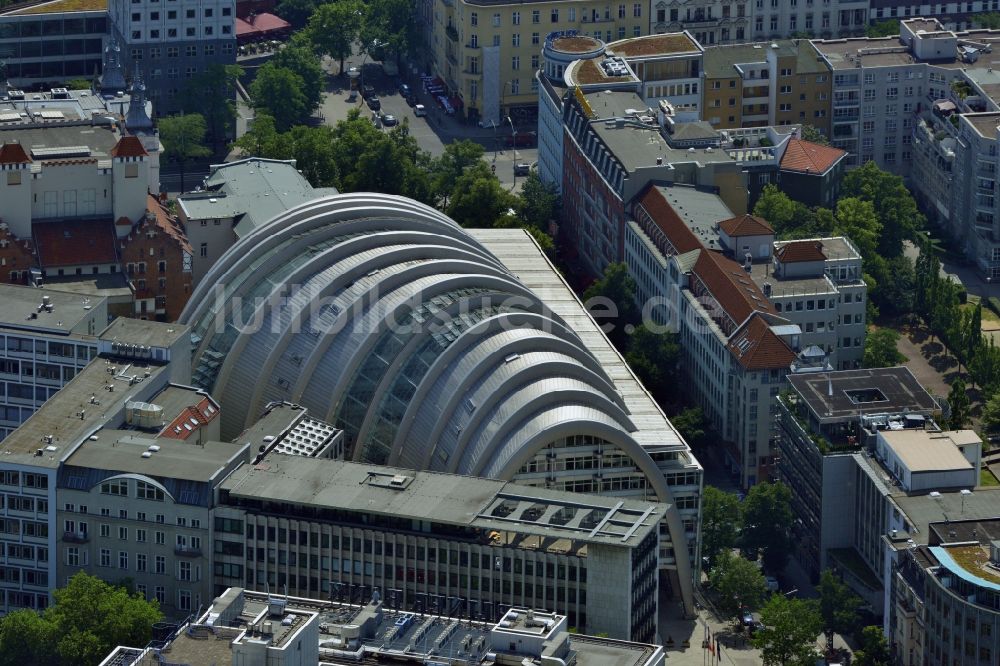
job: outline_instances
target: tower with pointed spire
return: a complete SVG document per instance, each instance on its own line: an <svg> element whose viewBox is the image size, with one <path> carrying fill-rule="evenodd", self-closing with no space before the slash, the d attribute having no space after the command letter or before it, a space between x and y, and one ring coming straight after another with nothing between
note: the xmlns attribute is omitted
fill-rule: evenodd
<svg viewBox="0 0 1000 666"><path fill-rule="evenodd" d="M121 65L120 54L120 46L113 35L109 40L108 44L105 49L103 70L99 80L101 92L105 94L114 94L125 91L127 87L124 72Z"/></svg>
<svg viewBox="0 0 1000 666"><path fill-rule="evenodd" d="M127 130L131 133L136 133L152 131L153 125L146 108L146 88L137 62L133 69L134 73L130 90L130 99L125 124Z"/></svg>

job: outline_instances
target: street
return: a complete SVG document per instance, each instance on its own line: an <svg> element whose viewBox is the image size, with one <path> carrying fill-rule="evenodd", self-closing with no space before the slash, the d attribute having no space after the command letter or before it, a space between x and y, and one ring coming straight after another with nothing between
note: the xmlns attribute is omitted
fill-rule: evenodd
<svg viewBox="0 0 1000 666"><path fill-rule="evenodd" d="M420 148L435 156L441 156L447 143L468 138L484 146L484 160L495 168L495 173L502 184L510 190L524 182L524 177L514 177L514 163L536 164L537 160L537 148L506 148L502 145L511 132L504 127L486 129L465 123L459 116L446 114L431 97L422 91L419 76L404 70L401 75L416 94L418 102L426 107L427 115L419 118L398 91L398 80L386 76L379 65L368 60L362 55L353 55L345 61L345 70L353 66L362 68L363 84L373 86L381 102L381 113L394 115L401 124L406 121L411 136L415 138ZM362 117L371 118L372 112L359 94L355 102L349 102L350 85L346 76L339 76L339 61L324 58L323 65L329 76L327 89L319 112L325 124L332 125L346 117L352 108L360 109ZM519 131L536 131L533 127L518 127Z"/></svg>

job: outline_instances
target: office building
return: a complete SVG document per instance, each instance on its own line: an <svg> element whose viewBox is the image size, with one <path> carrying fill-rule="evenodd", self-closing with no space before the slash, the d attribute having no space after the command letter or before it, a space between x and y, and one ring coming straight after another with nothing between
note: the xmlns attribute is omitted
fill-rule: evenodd
<svg viewBox="0 0 1000 666"><path fill-rule="evenodd" d="M574 663L580 666L663 666L665 656L663 646L603 638L573 633L565 615L513 606L497 622L484 622L453 615L418 615L399 609L376 591L356 605L316 599L269 595L233 587L222 593L202 615L192 619L159 645L142 648L118 647L99 666L115 666L126 663L149 666L159 663L161 652L169 654L171 660L198 666L233 662L249 666L295 663L305 666L343 661L387 661L414 666L432 661L460 662L468 665L543 663Z"/></svg>
<svg viewBox="0 0 1000 666"><path fill-rule="evenodd" d="M125 68L131 77L140 76L148 82L150 97L159 116L177 113L183 110L183 97L179 96L187 80L204 73L212 66L235 64L235 3L231 0L204 0L196 5L177 7L164 5L157 0L109 0L107 9L110 36L113 42L121 47L121 56Z"/></svg>
<svg viewBox="0 0 1000 666"><path fill-rule="evenodd" d="M15 344L13 357L23 361L34 354L66 358L72 345L77 356L85 352L92 361L74 374L70 389L56 391L22 424L0 443L0 487L5 493L5 502L0 512L0 548L5 566L0 588L0 608L5 612L18 608L45 608L49 603L51 590L57 586L57 565L62 552L59 542L62 535L56 520L59 472L65 460L106 425L125 422L126 403L146 402L169 382L189 383L191 369L184 362L170 364L171 359L184 361L187 353L188 331L184 327L119 318L98 334L96 359L89 345L70 344L68 339L42 347L42 341L7 335L8 351ZM53 315L59 317L61 303L52 300ZM113 366L118 372L107 372Z"/></svg>
<svg viewBox="0 0 1000 666"><path fill-rule="evenodd" d="M222 554L216 553L216 592L236 583L285 590L294 595L327 598L337 590L377 589L397 607L422 612L481 615L498 621L510 606L545 607L567 615L570 624L584 632L605 633L616 639L652 641L656 634L658 525L668 508L661 504L532 488L511 482L329 460L269 455L254 465L244 464L220 486L222 505L215 510L216 522L226 528L215 532Z"/></svg>
<svg viewBox="0 0 1000 666"><path fill-rule="evenodd" d="M669 503L661 536L661 580L690 607L692 562L696 562L701 469L688 447L535 243L523 231L491 230L464 231L441 213L409 200L377 194L352 194L323 198L294 208L244 237L215 264L196 289L181 319L193 327L193 381L220 401L224 439L244 430L273 401L294 402L344 431L346 456L354 461L513 480L547 488L653 499ZM245 311L262 324L239 331L235 324Z"/></svg>
<svg viewBox="0 0 1000 666"><path fill-rule="evenodd" d="M268 222L272 218L290 208L318 197L337 193L336 188L313 188L306 179L296 168L295 160L273 160L258 158L247 158L223 164L212 165L209 174L197 191L183 194L178 198L178 216L186 231L187 238L195 251L193 259L193 280L196 285L216 261L243 236Z"/></svg>
<svg viewBox="0 0 1000 666"><path fill-rule="evenodd" d="M89 79L102 69L102 54L108 30L107 0L52 0L42 2L32 1L6 5L0 13L0 63L5 63L5 74L0 70L0 97L5 97L4 79L14 89L33 88L39 84L61 85L72 79Z"/></svg>
<svg viewBox="0 0 1000 666"><path fill-rule="evenodd" d="M923 389L906 367L824 372L789 376L790 392L779 397L778 477L791 489L796 547L795 557L813 578L830 565L831 554L841 560L864 562L866 566L854 567L859 578L875 579L868 587L880 585L882 570L880 538L888 529L884 499L893 483L906 477L901 467L882 472L875 456L891 461L899 459L899 454L886 455L895 442L902 451L908 443L879 437L881 430L940 431L930 418L938 408L936 401ZM969 463L962 455L963 461L955 463L954 470L968 470ZM951 439L943 438L932 444L955 446ZM920 454L913 454L917 466L922 465ZM952 469L944 457L940 463ZM844 488L855 490L845 496ZM871 594L880 594L878 586ZM959 475L963 482L969 477Z"/></svg>
<svg viewBox="0 0 1000 666"><path fill-rule="evenodd" d="M479 119L486 124L504 125L508 116L516 122L533 122L537 116L538 91L536 78L542 42L549 33L572 30L607 42L644 35L650 30L649 2L632 2L585 7L575 0L534 1L528 4L474 0L449 1L436 0L428 6L427 21L428 69L441 78L451 92L461 103L463 113L470 119Z"/></svg>
<svg viewBox="0 0 1000 666"><path fill-rule="evenodd" d="M49 289L42 290L24 286L0 284L0 301L5 305L0 311L0 331L4 340L0 353L0 440L5 437L26 420L96 356L98 344L94 336L107 325L107 303L102 298L86 299L75 294Z"/></svg>
<svg viewBox="0 0 1000 666"><path fill-rule="evenodd" d="M702 118L718 129L799 124L811 124L828 137L830 132L831 69L824 61L817 59L812 45L805 38L771 42L742 44L705 48L702 87Z"/></svg>

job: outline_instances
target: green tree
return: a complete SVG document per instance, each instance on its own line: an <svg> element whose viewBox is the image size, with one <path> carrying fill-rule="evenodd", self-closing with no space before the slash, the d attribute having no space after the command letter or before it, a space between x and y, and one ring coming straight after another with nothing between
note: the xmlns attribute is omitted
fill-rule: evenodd
<svg viewBox="0 0 1000 666"><path fill-rule="evenodd" d="M117 645L145 645L150 641L154 624L163 618L156 602L148 602L142 596L129 594L124 588L114 586L81 572L72 577L66 587L54 591L55 603L40 614L30 611L18 611L0 619L0 666L30 664L97 664Z"/></svg>
<svg viewBox="0 0 1000 666"><path fill-rule="evenodd" d="M801 139L825 146L830 146L829 138L813 125L806 123L801 126Z"/></svg>
<svg viewBox="0 0 1000 666"><path fill-rule="evenodd" d="M305 96L307 105L310 110L318 108L322 101L325 77L320 59L308 46L306 42L299 41L298 43L288 45L276 52L270 61L277 67L285 68L297 74L303 81L302 91ZM321 10L329 4L320 7Z"/></svg>
<svg viewBox="0 0 1000 666"><path fill-rule="evenodd" d="M237 140L234 145L239 148L245 155L273 159L289 159L290 153L281 139L282 135L277 132L274 120L269 114L262 112L256 115L246 133Z"/></svg>
<svg viewBox="0 0 1000 666"><path fill-rule="evenodd" d="M480 144L470 140L453 141L445 146L444 150L440 157L432 159L430 165L432 189L436 198L446 208L449 199L456 187L456 183L468 168L481 162L484 150Z"/></svg>
<svg viewBox="0 0 1000 666"><path fill-rule="evenodd" d="M734 494L725 492L713 486L705 485L702 497L702 556L708 559L710 566L713 566L720 553L729 552L737 545L741 521L741 508L738 497Z"/></svg>
<svg viewBox="0 0 1000 666"><path fill-rule="evenodd" d="M671 422L684 439L691 445L698 445L705 436L705 429L707 422L703 410L697 406L686 408L679 413L671 417Z"/></svg>
<svg viewBox="0 0 1000 666"><path fill-rule="evenodd" d="M203 71L188 81L184 88L185 105L190 107L189 111L200 114L205 118L207 132L214 146L221 147L235 134L237 85L238 80L243 74L243 69L236 65L225 65L217 63L210 65Z"/></svg>
<svg viewBox="0 0 1000 666"><path fill-rule="evenodd" d="M491 172L485 163L480 161L466 169L462 175L458 177L446 212L462 226L474 228L491 228L511 210L515 208L517 202L516 197L507 190Z"/></svg>
<svg viewBox="0 0 1000 666"><path fill-rule="evenodd" d="M889 666L891 662L891 656L888 643L880 626L865 626L861 633L861 647L854 652L853 665L858 666Z"/></svg>
<svg viewBox="0 0 1000 666"><path fill-rule="evenodd" d="M978 28L985 29L1000 29L1000 13L994 12L987 12L985 13L980 13L972 17L972 21Z"/></svg>
<svg viewBox="0 0 1000 666"><path fill-rule="evenodd" d="M319 5L309 19L306 34L317 50L339 60L341 73L344 71L344 59L351 54L353 44L358 38L364 22L366 6L361 0L335 0L337 1Z"/></svg>
<svg viewBox="0 0 1000 666"><path fill-rule="evenodd" d="M625 263L610 264L606 269L603 276L590 285L583 295L584 304L596 320L607 319L601 326L618 350L627 350L630 335L640 321L640 312L635 300L636 285Z"/></svg>
<svg viewBox="0 0 1000 666"><path fill-rule="evenodd" d="M560 204L560 198L556 186L551 183L544 183L535 170L532 170L522 186L519 198L518 213L525 224L543 230L548 230L550 221L555 218Z"/></svg>
<svg viewBox="0 0 1000 666"><path fill-rule="evenodd" d="M866 37L873 38L896 36L900 34L899 20L887 20L872 24L866 27L865 32Z"/></svg>
<svg viewBox="0 0 1000 666"><path fill-rule="evenodd" d="M317 7L317 0L283 0L275 7L275 13L282 18L289 22L295 30L300 30L305 27L310 18Z"/></svg>
<svg viewBox="0 0 1000 666"><path fill-rule="evenodd" d="M296 160L296 167L313 187L333 187L339 181L331 127L309 127L300 125L294 127L282 137L285 149L290 150L291 158Z"/></svg>
<svg viewBox="0 0 1000 666"><path fill-rule="evenodd" d="M981 419L982 427L985 432L990 433L1000 431L1000 392L991 396L987 401L983 407Z"/></svg>
<svg viewBox="0 0 1000 666"><path fill-rule="evenodd" d="M846 197L838 200L836 210L837 232L846 236L852 240L863 258L874 257L877 252L879 238L882 226L876 214L875 208L871 202L854 197Z"/></svg>
<svg viewBox="0 0 1000 666"><path fill-rule="evenodd" d="M799 599L790 599L782 595L772 595L761 611L761 618L764 628L756 633L752 640L753 646L761 650L761 658L764 666L815 666L817 656L816 639L821 630L822 621L815 604Z"/></svg>
<svg viewBox="0 0 1000 666"><path fill-rule="evenodd" d="M298 124L306 122L315 107L311 107L307 95L304 91L305 84L301 76L287 68L278 66L270 61L260 67L249 91L255 109L264 111L274 118L276 129L283 132Z"/></svg>
<svg viewBox="0 0 1000 666"><path fill-rule="evenodd" d="M951 410L949 425L951 429L956 430L964 428L969 421L971 404L965 384L959 377L952 382L948 398L948 402Z"/></svg>
<svg viewBox="0 0 1000 666"><path fill-rule="evenodd" d="M766 594L766 579L757 565L727 550L717 554L715 562L709 574L709 582L716 595L716 602L720 612L726 617L738 618L741 612L747 610L753 611L760 607Z"/></svg>
<svg viewBox="0 0 1000 666"><path fill-rule="evenodd" d="M900 336L896 330L884 327L869 331L865 340L863 363L866 368L879 368L892 367L898 365L907 359L899 352L897 347Z"/></svg>
<svg viewBox="0 0 1000 666"><path fill-rule="evenodd" d="M982 302L976 304L969 318L965 334L964 356L966 364L970 364L982 345Z"/></svg>
<svg viewBox="0 0 1000 666"><path fill-rule="evenodd" d="M676 385L676 369L681 353L676 334L656 332L641 324L634 331L628 341L628 350L625 355L627 363L637 374L645 386L661 404L669 401L674 397L673 389ZM675 427L677 420L673 420Z"/></svg>
<svg viewBox="0 0 1000 666"><path fill-rule="evenodd" d="M790 198L775 185L770 184L765 186L754 208L753 214L767 220L775 230L776 235L781 236L788 230L795 226L796 205L794 201Z"/></svg>
<svg viewBox="0 0 1000 666"><path fill-rule="evenodd" d="M924 226L925 220L919 210L913 197L905 185L901 177L880 169L872 160L862 166L847 173L842 181L841 196L858 198L872 203L880 226L878 230L878 253L887 258L898 256L903 252L903 241L914 238L917 230Z"/></svg>
<svg viewBox="0 0 1000 666"><path fill-rule="evenodd" d="M392 54L398 62L401 57L411 46L416 44L418 34L416 28L417 23L414 19L414 4L408 0L369 0L360 33L360 39L365 48Z"/></svg>
<svg viewBox="0 0 1000 666"><path fill-rule="evenodd" d="M871 300L875 302L882 313L888 315L900 315L913 312L915 307L915 275L913 261L905 255L889 258L877 255L867 259L865 264L866 270L875 279L875 285L869 293Z"/></svg>
<svg viewBox="0 0 1000 666"><path fill-rule="evenodd" d="M828 649L833 649L833 635L837 633L844 635L854 631L858 619L857 610L862 601L829 569L825 569L821 574L819 584L816 588L819 598L818 607L822 622L822 629L826 636Z"/></svg>
<svg viewBox="0 0 1000 666"><path fill-rule="evenodd" d="M779 482L757 484L750 489L743 503L744 524L742 534L742 546L752 552L763 552L764 561L770 571L778 571L783 569L792 546L790 529L793 519L791 507L791 493L788 487Z"/></svg>
<svg viewBox="0 0 1000 666"><path fill-rule="evenodd" d="M160 119L158 126L160 139L164 147L164 156L167 160L178 164L180 168L180 187L182 192L186 191L185 184L185 177L186 165L193 160L211 155L211 150L204 145L206 130L205 119L199 114L180 115L168 116Z"/></svg>

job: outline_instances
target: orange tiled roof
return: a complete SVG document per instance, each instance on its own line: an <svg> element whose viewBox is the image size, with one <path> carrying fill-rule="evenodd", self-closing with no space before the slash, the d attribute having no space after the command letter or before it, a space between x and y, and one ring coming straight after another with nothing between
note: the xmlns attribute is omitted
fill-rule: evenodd
<svg viewBox="0 0 1000 666"><path fill-rule="evenodd" d="M20 143L6 143L0 146L0 164L17 164L30 163L31 160Z"/></svg>
<svg viewBox="0 0 1000 666"><path fill-rule="evenodd" d="M702 244L694 233L683 222L656 186L650 186L640 200L640 204L652 219L663 232L679 254L703 248Z"/></svg>
<svg viewBox="0 0 1000 666"><path fill-rule="evenodd" d="M203 398L197 405L184 407L176 417L162 429L158 436L167 439L185 440L193 433L216 418L220 413L208 398Z"/></svg>
<svg viewBox="0 0 1000 666"><path fill-rule="evenodd" d="M189 253L193 253L192 247L180 223L173 218L157 198L149 193L147 200L147 211L152 212L155 218L155 223L156 227L175 240L181 245L182 249Z"/></svg>
<svg viewBox="0 0 1000 666"><path fill-rule="evenodd" d="M847 153L842 150L828 146L824 146L800 139L790 139L780 162L780 169L804 173L821 174L826 172L844 157Z"/></svg>
<svg viewBox="0 0 1000 666"><path fill-rule="evenodd" d="M747 214L720 222L720 229L731 237L770 235L774 234L774 230L771 226L765 219L748 214Z"/></svg>
<svg viewBox="0 0 1000 666"><path fill-rule="evenodd" d="M95 220L78 220L36 223L31 226L38 252L39 262L43 268L117 263L117 255L115 245L115 235L112 220L108 218Z"/></svg>
<svg viewBox="0 0 1000 666"><path fill-rule="evenodd" d="M730 351L744 368L748 370L762 370L776 368L787 368L796 358L794 351L778 336L771 329L764 317L757 315L750 319L734 333L727 345Z"/></svg>
<svg viewBox="0 0 1000 666"><path fill-rule="evenodd" d="M123 157L141 157L148 156L148 153L143 146L141 141L138 137L130 135L121 138L111 150L111 156L116 158Z"/></svg>
<svg viewBox="0 0 1000 666"><path fill-rule="evenodd" d="M775 253L775 256L783 263L790 263L820 261L825 261L826 257L822 250L822 243L818 241L808 240L801 241L792 241L781 245Z"/></svg>
<svg viewBox="0 0 1000 666"><path fill-rule="evenodd" d="M741 265L714 251L705 251L700 254L693 268L694 272L726 313L737 325L743 322L754 312L774 313L773 307Z"/></svg>

